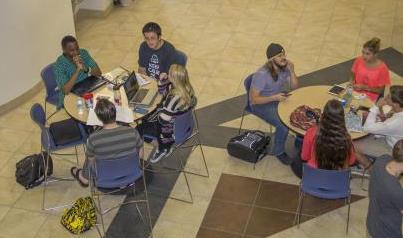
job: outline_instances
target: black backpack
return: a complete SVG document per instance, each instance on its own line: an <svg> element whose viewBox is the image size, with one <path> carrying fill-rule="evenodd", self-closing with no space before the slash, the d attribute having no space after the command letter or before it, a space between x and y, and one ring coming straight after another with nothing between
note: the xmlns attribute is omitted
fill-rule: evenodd
<svg viewBox="0 0 403 238"><path fill-rule="evenodd" d="M39 185L44 181L44 177L45 165L47 157L48 156L46 152L42 152L41 154L36 154L30 155L26 157L19 161L16 165L16 170L15 174L16 178L16 181L27 189L35 187ZM52 175L53 171L53 161L49 155L49 164L48 168L47 175L48 176Z"/></svg>
<svg viewBox="0 0 403 238"><path fill-rule="evenodd" d="M256 130L252 131L247 131L230 139L230 140L227 146L227 150L230 155L234 157L248 162L255 163L255 164L267 154L267 148L269 145L271 140L270 136L265 136L264 132Z"/></svg>

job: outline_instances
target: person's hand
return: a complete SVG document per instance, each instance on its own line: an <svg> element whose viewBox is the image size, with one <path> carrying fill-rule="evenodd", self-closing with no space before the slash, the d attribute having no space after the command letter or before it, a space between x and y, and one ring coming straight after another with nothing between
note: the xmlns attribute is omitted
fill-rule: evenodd
<svg viewBox="0 0 403 238"><path fill-rule="evenodd" d="M286 100L287 98L284 93L280 93L273 95L273 96L275 100L276 101L281 101L279 102Z"/></svg>
<svg viewBox="0 0 403 238"><path fill-rule="evenodd" d="M286 65L287 69L289 69L290 72L294 72L294 63L289 60L287 60L287 67Z"/></svg>
<svg viewBox="0 0 403 238"><path fill-rule="evenodd" d="M379 108L383 108L383 106L387 105L387 103L385 99L386 98L382 98L378 100L377 104Z"/></svg>
<svg viewBox="0 0 403 238"><path fill-rule="evenodd" d="M77 70L83 71L84 69L84 67L81 57L78 55L73 57L73 61L75 64L77 68Z"/></svg>
<svg viewBox="0 0 403 238"><path fill-rule="evenodd" d="M162 73L159 75L159 79L162 81L168 79L168 77L167 73Z"/></svg>

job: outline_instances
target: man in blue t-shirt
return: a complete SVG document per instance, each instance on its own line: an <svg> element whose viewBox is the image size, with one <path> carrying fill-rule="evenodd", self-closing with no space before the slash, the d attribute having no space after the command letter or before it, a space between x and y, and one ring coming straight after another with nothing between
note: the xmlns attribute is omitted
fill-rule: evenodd
<svg viewBox="0 0 403 238"><path fill-rule="evenodd" d="M403 172L403 140L399 140L393 147L392 156L388 155L384 155L376 159L374 164L371 169L371 174L369 188L369 206L366 224L369 235L374 238L402 238L402 225L403 203L403 190L399 179Z"/></svg>
<svg viewBox="0 0 403 238"><path fill-rule="evenodd" d="M55 76L59 91L59 95L58 108L62 107L64 100L64 96L69 93L75 84L83 80L91 75L97 76L101 76L101 71L97 64L94 60L90 55L86 49L80 49L77 41L75 37L68 35L63 38L61 42L63 54L59 56L53 66Z"/></svg>
<svg viewBox="0 0 403 238"><path fill-rule="evenodd" d="M288 134L288 129L280 120L278 114L278 103L287 99L287 95L286 91L292 90L298 87L298 80L294 70L294 66L292 62L286 59L285 50L280 44L273 43L268 46L266 53L268 60L269 61L253 74L249 95L250 106L253 113L261 118L276 128L275 132L274 145L272 153L274 155L284 164L289 164L291 160L285 151L285 145Z"/></svg>
<svg viewBox="0 0 403 238"><path fill-rule="evenodd" d="M162 94L165 90L166 91L169 83L168 78L168 72L171 65L176 63L177 53L175 47L169 42L161 38L162 34L161 28L158 24L153 22L148 22L150 23L145 24L142 30L143 35L145 40L140 46L139 51L139 57L138 61L139 67L138 72L158 80L159 90Z"/></svg>

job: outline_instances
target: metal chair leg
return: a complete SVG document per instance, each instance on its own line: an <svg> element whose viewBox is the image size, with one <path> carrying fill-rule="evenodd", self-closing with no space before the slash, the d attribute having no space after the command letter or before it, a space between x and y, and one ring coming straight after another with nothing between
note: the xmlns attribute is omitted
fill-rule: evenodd
<svg viewBox="0 0 403 238"><path fill-rule="evenodd" d="M241 132L242 127L245 114L245 110L244 109L242 114L240 126L238 132L238 136Z"/></svg>
<svg viewBox="0 0 403 238"><path fill-rule="evenodd" d="M150 238L153 238L153 226L151 216L150 208L149 203L148 192L146 178L145 168L144 164L144 160L142 161L143 177L143 181L144 191L146 202L146 206L149 223L150 234Z"/></svg>
<svg viewBox="0 0 403 238"><path fill-rule="evenodd" d="M347 219L346 230L346 234L348 234L349 228L350 211L351 197L351 195L349 195L348 199L347 197L348 208Z"/></svg>
<svg viewBox="0 0 403 238"><path fill-rule="evenodd" d="M301 190L300 193L298 204L296 218L297 227L299 228L300 223L300 219L302 211L303 205L304 194ZM294 222L295 224L295 221Z"/></svg>
<svg viewBox="0 0 403 238"><path fill-rule="evenodd" d="M79 164L79 160L77 146L74 146L75 149L76 163L78 167L80 163Z"/></svg>

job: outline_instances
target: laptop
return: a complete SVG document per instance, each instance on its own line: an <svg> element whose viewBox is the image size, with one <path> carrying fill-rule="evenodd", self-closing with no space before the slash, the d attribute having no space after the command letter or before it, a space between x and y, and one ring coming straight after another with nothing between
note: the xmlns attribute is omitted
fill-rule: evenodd
<svg viewBox="0 0 403 238"><path fill-rule="evenodd" d="M152 88L148 89L144 88L140 88L135 72L133 71L129 76L125 82L124 81L123 85L128 101L129 105L132 104L139 105L147 107L151 105L153 102L157 94L158 93L156 88Z"/></svg>
<svg viewBox="0 0 403 238"><path fill-rule="evenodd" d="M75 94L79 96L81 96L86 93L94 91L107 83L104 79L96 77L91 75L80 82L75 84L72 89L71 91Z"/></svg>

